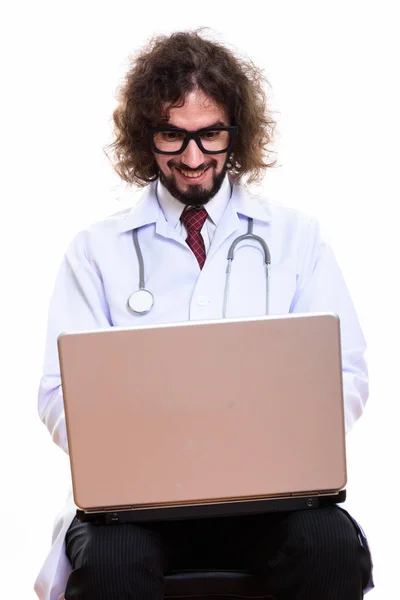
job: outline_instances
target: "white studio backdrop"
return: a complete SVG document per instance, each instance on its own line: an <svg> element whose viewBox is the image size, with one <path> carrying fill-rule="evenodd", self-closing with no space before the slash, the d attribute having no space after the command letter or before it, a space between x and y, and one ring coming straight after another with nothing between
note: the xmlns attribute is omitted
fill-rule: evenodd
<svg viewBox="0 0 400 600"><path fill-rule="evenodd" d="M130 197L119 183L101 149L109 141L116 89L127 67L127 58L153 34L209 26L219 38L262 67L272 87L271 102L278 120L278 167L268 174L261 188L269 198L316 215L324 227L350 288L368 343L371 393L366 412L348 437L349 486L347 507L367 531L374 557L376 588L369 596L372 600L397 598L399 543L398 507L399 475L399 403L398 228L399 185L398 174L400 129L398 75L399 40L396 28L396 2L316 1L221 3L213 1L140 4L121 0L71 2L13 2L2 19L1 167L2 212L1 227L1 387L2 417L0 424L2 489L1 494L1 596L8 599L34 600L33 582L49 548L53 519L63 504L68 487L69 467L67 457L54 445L37 415L36 400L42 365L48 305L59 263L72 237L85 226L125 206Z"/></svg>

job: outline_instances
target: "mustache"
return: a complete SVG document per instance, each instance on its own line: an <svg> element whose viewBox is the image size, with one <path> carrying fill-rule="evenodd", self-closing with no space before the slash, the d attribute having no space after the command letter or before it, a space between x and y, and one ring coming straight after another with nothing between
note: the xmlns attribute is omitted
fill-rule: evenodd
<svg viewBox="0 0 400 600"><path fill-rule="evenodd" d="M173 167L180 168L178 169L190 172L193 172L205 169L208 167L212 166L216 167L218 163L214 160L213 160L208 163L203 163L195 168L189 167L189 166L175 160L171 159L167 164L170 169Z"/></svg>

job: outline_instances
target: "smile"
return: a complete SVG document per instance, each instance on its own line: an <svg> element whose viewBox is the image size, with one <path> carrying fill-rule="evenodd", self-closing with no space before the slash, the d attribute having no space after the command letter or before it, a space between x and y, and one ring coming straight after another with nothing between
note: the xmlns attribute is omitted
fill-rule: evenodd
<svg viewBox="0 0 400 600"><path fill-rule="evenodd" d="M210 168L208 167L206 168L201 170L195 171L187 171L180 169L177 167L176 167L179 171L181 173L186 177L193 179L199 178Z"/></svg>

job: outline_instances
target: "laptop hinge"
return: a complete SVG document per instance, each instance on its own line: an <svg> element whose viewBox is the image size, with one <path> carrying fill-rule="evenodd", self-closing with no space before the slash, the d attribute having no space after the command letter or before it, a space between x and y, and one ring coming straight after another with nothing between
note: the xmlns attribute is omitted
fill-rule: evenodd
<svg viewBox="0 0 400 600"><path fill-rule="evenodd" d="M100 507L84 509L85 514L108 513L115 513L130 510L148 510L164 508L175 508L183 506L192 506L200 504L212 505L215 504L231 504L245 501L246 502L251 502L264 501L268 499L277 499L310 497L321 496L335 495L339 493L339 490L331 490L291 493L284 495L269 496L268 498L263 497L251 498L244 498L202 502L176 504L178 503L157 505L130 505L106 507Z"/></svg>

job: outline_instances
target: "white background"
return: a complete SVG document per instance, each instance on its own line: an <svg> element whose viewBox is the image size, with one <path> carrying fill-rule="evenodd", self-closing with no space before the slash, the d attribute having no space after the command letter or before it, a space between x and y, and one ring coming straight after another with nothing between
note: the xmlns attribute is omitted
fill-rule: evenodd
<svg viewBox="0 0 400 600"><path fill-rule="evenodd" d="M399 468L398 416L399 262L398 242L400 103L398 86L400 49L396 14L397 2L319 1L208 2L136 2L132 0L15 2L3 11L1 22L1 232L1 423L1 598L33 600L32 584L49 548L53 519L63 503L68 483L68 459L55 447L37 416L36 395L42 366L47 309L58 264L73 235L84 226L120 208L121 187L101 149L110 139L110 117L115 104L115 90L126 68L126 59L154 33L206 26L212 27L219 37L262 67L274 90L271 102L279 122L278 154L280 167L267 175L262 187L270 198L317 215L324 226L349 285L369 347L371 396L364 416L349 435L349 509L367 531L374 556L376 588L369 596L372 600L395 599L399 560L398 492Z"/></svg>

